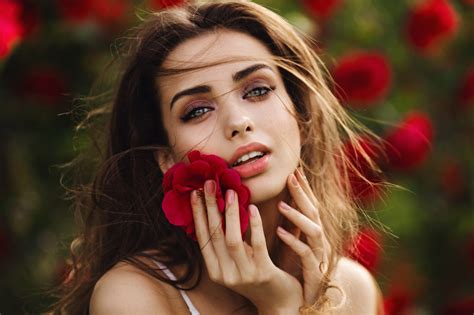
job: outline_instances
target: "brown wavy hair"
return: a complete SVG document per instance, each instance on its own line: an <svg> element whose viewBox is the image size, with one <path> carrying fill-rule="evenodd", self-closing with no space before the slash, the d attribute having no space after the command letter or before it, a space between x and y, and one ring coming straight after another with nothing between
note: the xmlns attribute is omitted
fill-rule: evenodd
<svg viewBox="0 0 474 315"><path fill-rule="evenodd" d="M66 191L73 202L80 231L70 246L72 274L59 290L59 299L51 309L54 313L87 314L91 295L97 281L111 268L120 261L126 261L156 278L181 289L190 290L196 287L200 280L202 266L199 245L187 238L182 230L170 225L161 210L163 195L161 184L163 175L152 154L159 149L169 150L168 136L162 122L157 83L164 76L191 70L164 71L160 67L169 53L182 42L217 29L227 29L242 32L256 38L270 50L281 74L286 89L295 107L296 117L302 134L301 165L317 199L325 232L332 249L327 274L333 271L338 258L343 255L344 240L355 235L359 225L358 214L360 208L350 189L348 173L350 169L371 185L383 185L385 181L374 183L365 178L350 161L344 148L345 141L350 140L368 165L376 172L381 171L355 140L363 134L368 135L376 142L381 142L378 137L348 114L330 91L331 80L321 60L312 48L315 44L310 37L299 32L281 17L270 10L249 1L213 1L206 3L193 3L149 14L120 47L120 60L124 58L119 74L115 75L119 82L112 86L112 101L97 107L91 107L76 129L93 131L92 153L86 151L68 166L81 164L85 155L93 178L81 179ZM174 282L143 263L140 257L147 257L161 261L168 266L185 265L187 272ZM157 250L155 255L143 252L151 249ZM193 278L193 285L183 288Z"/></svg>

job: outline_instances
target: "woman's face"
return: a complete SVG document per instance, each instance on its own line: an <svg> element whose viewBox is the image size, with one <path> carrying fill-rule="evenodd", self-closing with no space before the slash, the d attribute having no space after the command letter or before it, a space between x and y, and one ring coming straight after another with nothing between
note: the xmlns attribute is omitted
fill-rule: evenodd
<svg viewBox="0 0 474 315"><path fill-rule="evenodd" d="M230 30L220 30L212 33L207 33L183 42L170 52L162 65L164 69L192 67L215 62L225 59L233 61L197 70L157 79L163 122L169 138L173 156L171 161L159 153L156 157L164 172L173 163L183 158L188 151L196 149L205 154L215 154L226 160L230 166L241 154L236 150L251 143L260 143L261 147L251 147L249 151L264 151L265 155L254 162L248 162L237 168L242 178L242 182L251 190L251 203L259 203L277 196L285 187L287 178L297 167L300 156L300 135L297 123L293 115L294 107L277 69L271 62L271 54L263 44L250 35ZM242 57L252 58L254 60L242 61ZM168 166L162 166L166 161Z"/></svg>

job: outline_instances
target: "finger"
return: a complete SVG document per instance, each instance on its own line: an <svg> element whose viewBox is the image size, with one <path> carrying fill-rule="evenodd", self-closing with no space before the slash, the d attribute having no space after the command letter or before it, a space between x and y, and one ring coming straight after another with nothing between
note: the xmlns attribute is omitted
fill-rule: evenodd
<svg viewBox="0 0 474 315"><path fill-rule="evenodd" d="M322 227L323 225L320 216L320 203L314 194L313 191L310 186L307 178L305 175L303 168L301 166L297 168L296 175L297 178L299 183L303 189L307 194L307 195L312 202L316 209L318 215L319 221L320 222L316 221L316 223L321 225ZM323 235L322 235L326 250L329 250L331 246L330 245L323 231Z"/></svg>
<svg viewBox="0 0 474 315"><path fill-rule="evenodd" d="M242 278L243 277L249 276L251 272L249 261L244 247L240 225L240 214L237 193L230 189L226 193L226 209L225 214L226 224L225 239L228 250L231 256L234 260Z"/></svg>
<svg viewBox="0 0 474 315"><path fill-rule="evenodd" d="M286 218L300 229L306 236L308 243L314 254L319 260L323 259L324 249L324 244L322 234L322 227L314 222L297 210L291 207L281 200L278 206L280 211Z"/></svg>
<svg viewBox="0 0 474 315"><path fill-rule="evenodd" d="M319 214L318 210L313 202L309 198L307 194L303 189L298 180L294 174L290 174L288 180L288 184L290 192L297 206L297 208L301 210L301 212L315 222L319 224L321 223L320 221Z"/></svg>
<svg viewBox="0 0 474 315"><path fill-rule="evenodd" d="M317 267L319 263L315 256L314 256L310 247L306 244L292 235L281 227L277 227L277 234L283 242L291 248L300 257L302 265L302 270L304 282L304 298L306 303L311 304L313 303L316 296L317 287L314 283L319 283L322 278L322 274Z"/></svg>
<svg viewBox="0 0 474 315"><path fill-rule="evenodd" d="M308 196L311 201L318 207L319 203L311 188L302 168L303 167L298 167L295 173L299 183Z"/></svg>
<svg viewBox="0 0 474 315"><path fill-rule="evenodd" d="M205 194L205 203L206 203L210 237L212 243L223 275L235 274L234 270L235 268L234 263L228 252L225 242L224 233L222 225L222 217L218 209L216 198L216 183L212 180L206 181L204 186Z"/></svg>
<svg viewBox="0 0 474 315"><path fill-rule="evenodd" d="M197 191L193 191L191 194L191 204L193 216L195 227L195 231L199 246L202 252L202 255L209 273L214 272L214 276L218 276L215 273L220 273L220 269L218 261L212 243L208 241L210 241L210 237L208 227L207 217L206 217L204 204Z"/></svg>
<svg viewBox="0 0 474 315"><path fill-rule="evenodd" d="M253 250L254 258L256 264L266 264L270 259L267 248L266 243L261 217L258 208L252 204L248 207L250 215L251 240L251 245Z"/></svg>
<svg viewBox="0 0 474 315"><path fill-rule="evenodd" d="M302 262L306 261L308 265L314 266L318 264L318 261L314 255L310 247L306 244L300 240L296 238L286 230L279 226L277 229L277 234L282 240L286 244L291 248L302 258Z"/></svg>
<svg viewBox="0 0 474 315"><path fill-rule="evenodd" d="M293 226L283 226L283 228L293 235L298 239L300 239L301 233L301 229L297 226L293 224L290 224ZM296 205L297 206L293 199L291 199L290 202L289 206L296 209Z"/></svg>

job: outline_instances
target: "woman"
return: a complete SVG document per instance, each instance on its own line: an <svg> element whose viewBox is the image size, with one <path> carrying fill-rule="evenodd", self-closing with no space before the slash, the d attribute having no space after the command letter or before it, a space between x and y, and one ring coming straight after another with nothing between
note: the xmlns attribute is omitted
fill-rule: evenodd
<svg viewBox="0 0 474 315"><path fill-rule="evenodd" d="M369 272L355 262L343 256L344 241L357 231L356 204L351 196L346 173L350 165L342 148L344 137L355 139L355 131L370 132L349 118L328 88L321 70L322 64L305 39L278 15L256 4L245 1L213 1L206 4L191 4L153 14L139 27L126 48L128 58L114 97L107 135L107 153L90 189L79 192L77 205L82 221L81 233L71 246L74 269L56 309L73 314L352 314L376 314L381 312L379 289ZM227 190L223 227L216 203L216 183L206 180L203 193L193 193L191 199L197 242L190 238L183 231L169 223L162 209L163 194L162 175L178 162L187 161L187 154L193 150L219 156L238 172L242 182L251 192L249 230L241 237L237 193ZM368 156L361 151L367 162L375 168Z"/></svg>

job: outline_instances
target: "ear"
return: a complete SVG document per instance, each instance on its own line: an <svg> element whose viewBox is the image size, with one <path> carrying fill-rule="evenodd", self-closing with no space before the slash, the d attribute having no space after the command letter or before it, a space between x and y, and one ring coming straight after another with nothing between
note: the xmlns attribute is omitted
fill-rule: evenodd
<svg viewBox="0 0 474 315"><path fill-rule="evenodd" d="M169 151L159 150L153 153L155 160L160 168L163 174L171 168L175 163L174 159L172 155Z"/></svg>

